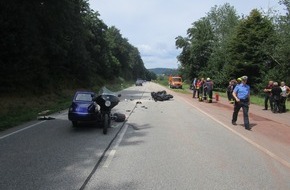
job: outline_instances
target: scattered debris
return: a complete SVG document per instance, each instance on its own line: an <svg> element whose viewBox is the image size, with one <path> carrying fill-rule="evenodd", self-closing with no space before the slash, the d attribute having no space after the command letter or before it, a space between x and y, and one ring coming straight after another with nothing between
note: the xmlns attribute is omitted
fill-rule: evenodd
<svg viewBox="0 0 290 190"><path fill-rule="evenodd" d="M125 121L126 117L126 115L121 113L114 113L112 117L113 117L113 119L117 122L121 122Z"/></svg>
<svg viewBox="0 0 290 190"><path fill-rule="evenodd" d="M162 101L169 100L174 97L170 94L166 94L168 93L164 90L163 91L153 92L151 92L151 94L152 98L156 101Z"/></svg>
<svg viewBox="0 0 290 190"><path fill-rule="evenodd" d="M38 120L51 120L56 118L51 117L47 117L50 111L51 110L45 110L43 111L38 113Z"/></svg>

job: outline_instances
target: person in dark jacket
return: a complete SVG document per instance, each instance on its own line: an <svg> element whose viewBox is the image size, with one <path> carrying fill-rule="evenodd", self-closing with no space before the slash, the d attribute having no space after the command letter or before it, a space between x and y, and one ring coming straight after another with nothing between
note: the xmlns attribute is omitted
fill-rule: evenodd
<svg viewBox="0 0 290 190"><path fill-rule="evenodd" d="M229 102L233 101L232 100L232 96L233 86L234 81L232 79L229 83L228 87L227 88L227 97Z"/></svg>
<svg viewBox="0 0 290 190"><path fill-rule="evenodd" d="M212 103L213 89L213 81L209 78L208 77L205 83L206 88L204 89L206 89L206 93L208 96L208 103Z"/></svg>
<svg viewBox="0 0 290 190"><path fill-rule="evenodd" d="M273 104L272 106L273 106L272 112L275 113L280 112L278 113L282 113L281 106L281 97L282 89L279 87L278 82L273 82L273 86L271 90L271 96Z"/></svg>
<svg viewBox="0 0 290 190"><path fill-rule="evenodd" d="M273 104L272 106L273 102L271 96L271 91L273 87L273 81L269 81L267 86L265 87L263 91L264 91L265 94L264 105L265 106L263 110L268 110L268 102L269 102L271 110L273 110Z"/></svg>

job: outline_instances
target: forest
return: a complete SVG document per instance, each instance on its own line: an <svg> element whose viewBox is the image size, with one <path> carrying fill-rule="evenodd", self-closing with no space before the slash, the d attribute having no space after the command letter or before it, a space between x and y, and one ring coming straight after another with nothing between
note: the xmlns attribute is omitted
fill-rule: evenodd
<svg viewBox="0 0 290 190"><path fill-rule="evenodd" d="M1 1L0 12L0 24L1 28L0 33L0 93L4 94L23 93L40 94L52 92L58 89L72 88L86 88L91 87L99 83L109 82L119 78L126 80L136 80L136 78L149 78L151 73L145 67L139 52L137 48L130 44L128 40L122 36L119 29L113 26L109 27L100 19L99 13L91 9L87 0L33 0L29 1L17 0Z"/></svg>
<svg viewBox="0 0 290 190"><path fill-rule="evenodd" d="M26 92L34 94L47 93L60 89L88 88L100 83L111 82L117 79L128 80L134 80L138 78L151 79L153 73L146 69L138 49L129 43L129 40L122 36L119 29L113 26L108 26L101 20L98 12L91 9L88 0L34 0L28 1L13 0L0 3L0 23L1 27L0 34L0 93L9 94L13 93ZM225 88L229 80L248 74L250 84L256 93L260 92L268 80L283 81L290 84L290 0L280 0L279 2L284 8L284 13L270 9L266 12L256 9L252 10L248 15L239 16L234 7L227 3L223 5L212 7L206 15L193 23L187 30L187 36L178 36L175 40L176 49L182 49L177 58L179 62L179 73L189 81L194 77L213 78L216 87Z"/></svg>
<svg viewBox="0 0 290 190"><path fill-rule="evenodd" d="M230 80L245 75L249 76L249 83L255 93L260 94L269 80L280 82L285 81L289 86L290 82L290 0L280 0L279 2L284 8L285 14L276 10L270 9L265 12L254 8L247 16L243 15L240 17L234 7L227 3L221 6L215 6L203 17L192 23L191 27L187 29L187 36L177 36L175 43L177 48L182 50L178 57L180 74L185 78L191 81L193 77L203 78L212 78L216 87L225 88Z"/></svg>

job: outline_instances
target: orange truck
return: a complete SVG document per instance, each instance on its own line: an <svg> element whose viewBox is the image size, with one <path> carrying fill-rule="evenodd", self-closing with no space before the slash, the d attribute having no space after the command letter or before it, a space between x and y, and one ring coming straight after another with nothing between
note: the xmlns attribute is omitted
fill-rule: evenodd
<svg viewBox="0 0 290 190"><path fill-rule="evenodd" d="M172 88L178 88L182 89L183 82L182 81L182 77L178 76L170 76L169 79L169 87Z"/></svg>

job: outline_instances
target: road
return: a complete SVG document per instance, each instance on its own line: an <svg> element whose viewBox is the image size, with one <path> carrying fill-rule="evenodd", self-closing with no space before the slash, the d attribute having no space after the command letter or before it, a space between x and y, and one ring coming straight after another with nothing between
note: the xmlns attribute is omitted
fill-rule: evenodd
<svg viewBox="0 0 290 190"><path fill-rule="evenodd" d="M67 119L67 111L51 115L56 119L43 121L34 121L7 131L0 133L0 189L125 189L245 189L290 189L290 138L289 113L277 115L269 112L260 113L261 108L251 104L250 113L250 119L253 129L249 132L242 127L242 114L239 115L238 126L232 126L230 121L233 107L223 100L209 104L192 99L190 95L177 93L156 84L149 82L140 87L133 86L122 91L121 103L112 111L126 113L127 119L123 124L114 122L107 135L102 135L102 129L91 125L84 125L77 129L72 128L71 124ZM151 98L150 93L165 90L175 97L169 101L156 102Z"/></svg>

